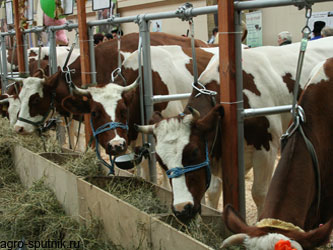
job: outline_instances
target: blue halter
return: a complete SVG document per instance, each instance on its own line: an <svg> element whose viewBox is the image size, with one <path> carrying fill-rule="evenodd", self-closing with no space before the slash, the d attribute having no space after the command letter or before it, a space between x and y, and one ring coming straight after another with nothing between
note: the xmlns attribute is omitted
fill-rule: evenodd
<svg viewBox="0 0 333 250"><path fill-rule="evenodd" d="M188 172L194 171L203 167L206 167L206 189L208 189L210 185L211 178L210 163L209 161L208 146L206 141L205 152L206 150L206 157L205 161L199 164L192 165L181 167L177 167L167 170L166 173L169 179L174 178L176 178Z"/></svg>
<svg viewBox="0 0 333 250"><path fill-rule="evenodd" d="M99 150L99 144L97 135L98 135L109 130L113 130L117 128L121 128L127 130L128 130L128 125L118 122L109 122L101 126L95 130L94 129L92 121L92 118L90 118L90 123L94 138L95 138L95 142L96 154L98 158L109 170L110 171L109 174L113 174L114 176L114 168L115 156L112 160L112 158L111 154L109 154L110 160L111 165L107 163L104 159L101 158Z"/></svg>

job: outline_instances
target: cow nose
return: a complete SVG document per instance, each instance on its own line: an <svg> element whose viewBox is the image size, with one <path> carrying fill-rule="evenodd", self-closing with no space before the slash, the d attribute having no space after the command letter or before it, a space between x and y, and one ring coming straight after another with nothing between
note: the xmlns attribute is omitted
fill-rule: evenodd
<svg viewBox="0 0 333 250"><path fill-rule="evenodd" d="M195 209L193 204L190 202L186 202L178 204L174 206L173 207L173 211L176 217L181 221L185 223L187 223L196 216L200 209Z"/></svg>
<svg viewBox="0 0 333 250"><path fill-rule="evenodd" d="M16 133L20 134L24 133L24 127L20 126L16 126L18 125L14 126L14 129Z"/></svg>
<svg viewBox="0 0 333 250"><path fill-rule="evenodd" d="M113 141L108 143L108 151L112 154L118 154L124 152L126 149L126 142L122 141Z"/></svg>

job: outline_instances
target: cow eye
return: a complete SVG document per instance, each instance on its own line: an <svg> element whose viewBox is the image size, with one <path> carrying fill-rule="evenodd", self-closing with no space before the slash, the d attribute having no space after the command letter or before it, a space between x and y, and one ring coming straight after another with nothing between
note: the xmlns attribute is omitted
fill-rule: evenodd
<svg viewBox="0 0 333 250"><path fill-rule="evenodd" d="M121 112L122 119L123 118L127 118L127 110L125 109L124 108Z"/></svg>
<svg viewBox="0 0 333 250"><path fill-rule="evenodd" d="M99 116L99 113L96 111L92 111L91 114L91 116L95 118Z"/></svg>
<svg viewBox="0 0 333 250"><path fill-rule="evenodd" d="M31 100L32 104L38 104L41 100L41 98L37 95L35 96L33 96L35 97Z"/></svg>

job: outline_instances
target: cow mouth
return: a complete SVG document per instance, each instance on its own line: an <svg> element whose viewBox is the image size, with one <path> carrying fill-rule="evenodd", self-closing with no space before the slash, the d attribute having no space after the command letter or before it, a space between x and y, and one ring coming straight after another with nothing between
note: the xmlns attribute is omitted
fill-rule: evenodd
<svg viewBox="0 0 333 250"><path fill-rule="evenodd" d="M176 212L174 208L172 208L173 212L175 215L182 223L187 224L191 222L196 216L196 215L201 213L201 206L200 204L196 206L194 206L189 204L184 207L184 208L181 212L177 211Z"/></svg>

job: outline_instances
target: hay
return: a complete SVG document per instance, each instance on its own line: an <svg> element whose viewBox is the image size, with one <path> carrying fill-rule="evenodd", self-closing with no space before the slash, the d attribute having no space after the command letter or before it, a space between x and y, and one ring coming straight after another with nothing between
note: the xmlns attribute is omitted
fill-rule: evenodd
<svg viewBox="0 0 333 250"><path fill-rule="evenodd" d="M1 218L0 223L0 234L1 242L6 241L18 241L24 238L25 242L32 241L46 242L51 241L58 242L63 241L76 243L76 249L121 249L121 248L103 239L103 227L99 220L93 218L88 224L82 225L69 216L67 216L58 202L53 192L44 185L43 180L36 181L30 188L26 189L21 185L19 177L14 170L11 152L12 146L18 143L27 148L35 152L43 151L43 143L38 136L18 136L9 128L9 123L5 120L0 118L0 214ZM55 144L52 145L52 140L48 140L45 144L48 150L55 152L60 148ZM46 249L58 249L57 247L51 248Z"/></svg>
<svg viewBox="0 0 333 250"><path fill-rule="evenodd" d="M0 200L2 214L0 224L0 231L7 232L7 240L19 240L23 237L30 241L34 241L47 242L48 240L69 242L72 241L76 242L77 246L80 245L80 249L121 249L109 242L105 242L101 237L103 229L99 220L94 220L88 225L81 225L72 218L65 214L61 206L56 199L55 195L44 184L42 179L34 184L31 188L25 190L21 187L18 189L8 190L6 195L1 195Z"/></svg>
<svg viewBox="0 0 333 250"><path fill-rule="evenodd" d="M107 180L111 180L101 185L95 181L93 183L106 191L116 196L122 200L149 214L155 214L164 213L168 212L168 208L164 205L161 202L157 197L154 189L152 185L148 183L137 177L125 178L127 177L115 177Z"/></svg>
<svg viewBox="0 0 333 250"><path fill-rule="evenodd" d="M36 153L47 152L61 152L61 148L55 138L48 133L45 133L42 137L36 134L26 135L23 136L18 134L13 131L12 127L10 127L8 119L0 118L0 145L13 146L18 144Z"/></svg>
<svg viewBox="0 0 333 250"><path fill-rule="evenodd" d="M94 150L90 148L85 152L86 153L81 154L76 157L68 158L68 159L62 166L67 170L78 176L99 176L104 175L102 167L98 159Z"/></svg>
<svg viewBox="0 0 333 250"><path fill-rule="evenodd" d="M1 145L5 146L9 148L15 145L20 145L30 150L35 153L42 153L46 152L57 153L61 154L62 150L59 144L56 140L54 133L45 133L41 138L38 134L26 135L23 136L16 134L10 126L8 120L0 117L0 148L2 153ZM96 176L103 175L102 167L93 150L89 148L87 152L80 154L76 157L70 157L64 156L64 160L63 160L61 165L66 169L74 174L78 176ZM0 158L4 156L0 155ZM1 179L0 184L1 186Z"/></svg>

